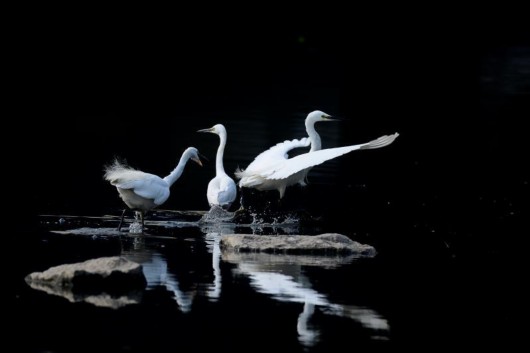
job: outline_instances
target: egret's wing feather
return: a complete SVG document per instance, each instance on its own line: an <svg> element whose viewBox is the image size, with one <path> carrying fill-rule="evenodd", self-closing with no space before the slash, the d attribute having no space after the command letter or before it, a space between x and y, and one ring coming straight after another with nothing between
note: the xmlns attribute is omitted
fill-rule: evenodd
<svg viewBox="0 0 530 353"><path fill-rule="evenodd" d="M378 138L367 143L361 145L360 149L375 149L379 148L384 147L391 144L399 135L399 133L395 133L391 135L385 135Z"/></svg>
<svg viewBox="0 0 530 353"><path fill-rule="evenodd" d="M235 176L240 179L244 177L250 177L255 174L261 172L264 168L268 168L288 158L288 152L296 148L308 147L310 145L310 141L306 136L305 138L289 140L279 143L258 155L245 170L238 170L235 172Z"/></svg>
<svg viewBox="0 0 530 353"><path fill-rule="evenodd" d="M235 199L237 195L237 189L235 184L232 179L231 182L226 183L219 192L217 196L218 201L220 205L231 204Z"/></svg>
<svg viewBox="0 0 530 353"><path fill-rule="evenodd" d="M392 143L398 135L397 133L392 135L386 135L367 143L356 145L326 149L300 155L284 161L278 164L274 167L268 170L264 171L260 174L264 178L273 180L284 179L298 172L322 163L326 161L356 150L365 149L374 149L384 147Z"/></svg>
<svg viewBox="0 0 530 353"><path fill-rule="evenodd" d="M155 204L159 205L165 202L169 196L170 192L168 183L162 179L155 175L143 173L143 179L130 180L122 182L116 183L115 186L122 189L132 189L134 193L144 198L148 199L152 199Z"/></svg>
<svg viewBox="0 0 530 353"><path fill-rule="evenodd" d="M210 204L221 205L231 204L235 199L237 195L237 190L236 185L232 178L231 179L227 174L218 176L210 181L207 191L207 197Z"/></svg>
<svg viewBox="0 0 530 353"><path fill-rule="evenodd" d="M152 191L149 193L148 194L155 196L154 201L153 201L156 205L160 205L164 203L169 197L170 195L170 191L169 187L165 187L167 188L160 188L155 192Z"/></svg>
<svg viewBox="0 0 530 353"><path fill-rule="evenodd" d="M143 198L153 199L155 204L159 205L165 202L170 195L169 184L164 180L157 176L153 176L141 181L145 182L144 183L134 188L134 192L140 196L145 197Z"/></svg>
<svg viewBox="0 0 530 353"><path fill-rule="evenodd" d="M276 161L280 159L287 159L288 157L287 153L293 149L297 148L308 147L310 144L310 140L306 137L299 139L287 140L283 142L277 144L269 149L265 151L260 154L255 158L253 163L255 162L259 163L261 161L268 160L272 160Z"/></svg>

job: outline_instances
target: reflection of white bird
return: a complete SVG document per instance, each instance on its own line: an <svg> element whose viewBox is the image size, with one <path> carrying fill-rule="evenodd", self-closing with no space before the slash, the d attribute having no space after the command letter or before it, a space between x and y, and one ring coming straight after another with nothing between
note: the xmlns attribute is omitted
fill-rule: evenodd
<svg viewBox="0 0 530 353"><path fill-rule="evenodd" d="M306 128L309 138L296 139L278 144L257 156L251 164L244 170L238 170L235 176L241 179L239 183L240 187L254 188L260 191L269 190L278 190L282 199L287 187L298 183L304 186L307 174L312 167L355 150L380 148L389 145L397 138L398 134L383 136L375 140L362 144L321 150L321 140L313 125L320 121L332 121L329 115L320 111L314 111L307 115L305 122ZM309 152L292 158L288 158L288 152L295 148L308 147L311 143L311 148Z"/></svg>
<svg viewBox="0 0 530 353"><path fill-rule="evenodd" d="M311 288L309 279L300 273L300 269L296 270L296 266L283 264L279 262L261 263L252 263L243 261L238 263L238 270L250 277L252 287L261 293L268 294L274 299L280 301L303 303L304 307L297 321L297 328L300 342L308 347L314 345L319 340L319 330L310 326L310 320L317 307L325 314L349 318L358 322L364 327L371 330L377 335L384 334L390 329L387 320L375 311L367 307L352 305L336 304L329 301L326 295ZM271 255L280 257L285 255ZM296 257L291 260L296 262Z"/></svg>
<svg viewBox="0 0 530 353"><path fill-rule="evenodd" d="M212 253L212 265L214 277L214 281L212 285L210 285L207 293L208 297L214 300L218 300L220 296L221 292L222 279L221 274L220 264L221 256L220 243L221 233L206 233L206 242L209 249Z"/></svg>
<svg viewBox="0 0 530 353"><path fill-rule="evenodd" d="M310 327L309 323L310 317L314 314L315 306L307 300L304 304L302 313L299 315L297 323L297 331L299 335L298 338L300 342L306 346L311 346L315 344L318 340L319 335L319 331Z"/></svg>
<svg viewBox="0 0 530 353"><path fill-rule="evenodd" d="M121 198L130 209L137 211L140 215L143 227L144 214L148 211L164 203L168 198L170 194L170 187L181 175L188 160L190 159L202 166L197 149L193 147L189 147L183 153L177 166L169 175L164 178L137 170L122 164L117 160L105 169L105 179L117 188ZM122 224L124 215L126 210L123 211L118 229L120 231Z"/></svg>
<svg viewBox="0 0 530 353"><path fill-rule="evenodd" d="M182 289L177 277L173 273L169 272L166 258L161 254L155 251L150 251L145 249L141 249L138 251L125 251L123 255L126 258L130 260L141 264L143 272L147 281L148 287L163 286L169 291L174 293L176 302L177 302L182 312L186 313L191 311L193 302L195 295L195 290L190 290L186 291Z"/></svg>
<svg viewBox="0 0 530 353"><path fill-rule="evenodd" d="M213 283L208 286L207 296L214 302L220 298L222 286L222 279L220 263L221 263L221 253L220 242L222 234L231 234L235 233L235 223L225 223L221 220L211 225L205 226L201 226L201 230L205 235L205 239L208 250L208 252L212 253L212 264L214 279Z"/></svg>
<svg viewBox="0 0 530 353"><path fill-rule="evenodd" d="M210 132L219 135L220 139L220 144L217 151L216 160L216 177L209 182L207 190L207 198L210 206L218 206L224 209L228 209L235 199L237 194L237 190L235 182L225 172L223 164L223 157L227 139L227 133L225 127L221 124L217 124L211 128L199 130L198 132Z"/></svg>

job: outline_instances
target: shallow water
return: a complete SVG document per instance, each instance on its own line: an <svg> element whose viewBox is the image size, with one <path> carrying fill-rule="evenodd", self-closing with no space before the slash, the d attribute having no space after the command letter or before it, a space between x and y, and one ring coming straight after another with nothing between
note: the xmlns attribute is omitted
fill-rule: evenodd
<svg viewBox="0 0 530 353"><path fill-rule="evenodd" d="M323 256L231 253L220 250L219 243L221 235L238 232L261 234L279 234L306 234L303 224L234 224L222 219L206 222L205 212L181 212L161 211L148 219L143 236L116 231L118 216L87 217L60 215L41 216L39 230L24 240L25 250L15 272L19 274L12 301L17 310L14 327L34 338L19 342L20 351L69 351L73 345L76 351L133 351L166 352L180 350L216 349L235 352L258 348L268 350L277 349L279 344L290 351L311 352L337 351L341 347L380 349L440 340L449 345L457 340L474 341L486 326L497 322L499 315L481 312L481 303L497 291L490 288L486 295L480 292L490 285L478 277L466 284L474 267L460 264L440 253L426 256L404 253L396 259L384 252L373 258L357 258L350 256ZM148 285L145 290L116 295L104 293L76 294L66 291L52 293L29 287L20 277L28 272L44 270L51 266L117 254L142 264Z"/></svg>
<svg viewBox="0 0 530 353"><path fill-rule="evenodd" d="M85 297L64 291L46 294L37 288L32 290L22 286L17 302L20 307L33 308L35 317L52 317L60 328L70 333L67 341L87 334L81 329L94 320L100 323L89 330L93 332L115 331L109 343L86 342L86 350L139 348L135 331L139 329L147 341L139 344L152 351L172 351L176 347L210 347L235 351L244 351L255 345L272 348L280 342L295 351L308 348L325 350L340 343L348 344L352 339L364 344L383 344L390 338L391 326L378 303L353 296L347 290L314 283L322 274L314 276L313 271L322 271L325 276L348 278L352 270L359 266L375 266L372 259L359 259L352 256L325 256L229 253L222 251L219 246L220 236L245 229L253 229L260 233L265 228L273 228L270 224L238 225L202 216L196 213L178 213L188 218L183 221L158 219L146 222L145 234L139 235L116 231L117 217L99 217L41 216L42 228L50 231L34 244L36 252L44 252L46 261L32 263L33 268L44 270L46 266L55 263L71 262L65 252L89 243L92 249L84 249L83 259L104 255L119 255L141 264L148 283L145 291L136 291L114 297L106 293L94 294ZM60 350L62 343L44 327L34 327L41 339L28 345L53 350ZM284 233L293 233L299 229L295 222L274 225L274 230L281 227ZM337 330L349 332L345 336L332 339ZM132 329L131 315L138 327ZM79 331L71 332L68 327L78 327Z"/></svg>

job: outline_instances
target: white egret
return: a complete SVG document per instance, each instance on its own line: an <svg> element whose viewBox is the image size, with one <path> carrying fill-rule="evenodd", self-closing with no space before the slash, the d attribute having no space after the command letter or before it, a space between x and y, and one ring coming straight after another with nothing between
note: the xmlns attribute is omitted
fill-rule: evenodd
<svg viewBox="0 0 530 353"><path fill-rule="evenodd" d="M105 168L105 179L117 188L121 198L128 207L140 214L143 229L144 218L144 214L148 211L163 204L168 198L170 194L170 188L174 183L182 174L185 166L190 159L198 164L202 166L197 148L189 147L183 153L176 168L170 174L163 178L156 175L136 170L123 164L116 160L113 164ZM122 214L118 230L121 230L122 224L126 208Z"/></svg>
<svg viewBox="0 0 530 353"><path fill-rule="evenodd" d="M228 209L236 198L237 194L237 188L234 180L227 175L224 169L223 162L224 151L227 139L227 133L225 128L222 124L218 124L208 129L197 130L200 132L207 132L217 134L221 140L217 151L216 160L216 176L209 182L207 190L207 197L210 207L214 206L218 206L224 209Z"/></svg>
<svg viewBox="0 0 530 353"><path fill-rule="evenodd" d="M274 146L257 156L251 164L244 170L235 171L236 177L240 179L239 183L240 187L254 188L260 191L271 190L278 190L280 194L280 200L284 195L287 187L298 183L304 187L307 174L312 167L355 150L380 148L391 144L399 134L386 135L370 142L356 145L326 149L321 150L321 140L313 125L320 121L333 121L329 115L320 111L312 111L305 120L306 130L309 137L300 139L287 140ZM288 158L288 152L295 148L308 147L311 143L311 148L309 152L292 158Z"/></svg>

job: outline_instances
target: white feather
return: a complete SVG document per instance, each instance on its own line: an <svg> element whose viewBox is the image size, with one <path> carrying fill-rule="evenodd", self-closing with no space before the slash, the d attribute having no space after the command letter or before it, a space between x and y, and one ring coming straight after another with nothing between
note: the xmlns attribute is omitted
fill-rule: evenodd
<svg viewBox="0 0 530 353"><path fill-rule="evenodd" d="M238 170L235 174L239 179L246 178L250 178L254 180L253 176L260 176L270 168L288 159L288 152L296 148L307 147L310 145L310 140L306 138L299 139L287 140L274 146L258 155L248 167L244 170Z"/></svg>
<svg viewBox="0 0 530 353"><path fill-rule="evenodd" d="M288 158L288 152L296 148L309 147L310 145L310 141L307 137L303 137L305 138L299 139L287 140L276 145L258 155L254 160L247 168L252 170L254 165L257 166L263 163L267 163L269 161L275 161Z"/></svg>

